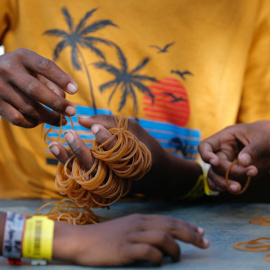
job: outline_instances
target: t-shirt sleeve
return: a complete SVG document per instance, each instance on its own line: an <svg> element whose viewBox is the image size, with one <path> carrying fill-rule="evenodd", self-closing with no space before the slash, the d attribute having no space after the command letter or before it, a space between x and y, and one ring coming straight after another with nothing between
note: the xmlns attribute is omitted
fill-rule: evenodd
<svg viewBox="0 0 270 270"><path fill-rule="evenodd" d="M252 122L264 119L270 119L270 0L264 0L259 7L253 38L247 63L243 86L243 90L239 113L238 118L238 122Z"/></svg>

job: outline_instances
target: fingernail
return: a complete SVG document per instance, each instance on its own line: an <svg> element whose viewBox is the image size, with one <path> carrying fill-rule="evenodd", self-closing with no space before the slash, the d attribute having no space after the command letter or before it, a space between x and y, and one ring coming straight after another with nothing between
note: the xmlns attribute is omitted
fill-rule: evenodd
<svg viewBox="0 0 270 270"><path fill-rule="evenodd" d="M76 108L72 106L68 106L65 111L67 115L68 114L70 116L72 116L76 114Z"/></svg>
<svg viewBox="0 0 270 270"><path fill-rule="evenodd" d="M66 140L68 143L72 143L74 141L74 137L72 133L70 131L66 131L64 134L64 136Z"/></svg>
<svg viewBox="0 0 270 270"><path fill-rule="evenodd" d="M246 153L244 153L240 156L242 164L245 165L245 166L250 164L251 162L251 157Z"/></svg>
<svg viewBox="0 0 270 270"><path fill-rule="evenodd" d="M63 117L62 119L62 123L63 125L67 124L67 119Z"/></svg>
<svg viewBox="0 0 270 270"><path fill-rule="evenodd" d="M214 159L210 159L209 162L210 164L215 166L216 164L217 166L217 162L216 159L212 158Z"/></svg>
<svg viewBox="0 0 270 270"><path fill-rule="evenodd" d="M209 240L204 238L203 241L204 246L208 247L210 243L210 241Z"/></svg>
<svg viewBox="0 0 270 270"><path fill-rule="evenodd" d="M95 124L91 126L91 130L95 135L99 130L99 126Z"/></svg>
<svg viewBox="0 0 270 270"><path fill-rule="evenodd" d="M233 184L232 185L231 183L230 188L233 192L237 192L238 190L238 189L237 185Z"/></svg>
<svg viewBox="0 0 270 270"><path fill-rule="evenodd" d="M247 176L254 176L256 172L254 172L256 171L252 169L247 172Z"/></svg>
<svg viewBox="0 0 270 270"><path fill-rule="evenodd" d="M52 154L56 155L55 156L59 155L60 152L58 147L54 144L50 144L52 145L49 145L49 148Z"/></svg>
<svg viewBox="0 0 270 270"><path fill-rule="evenodd" d="M67 91L71 94L73 94L77 92L78 88L78 86L72 83L69 83L67 86Z"/></svg>
<svg viewBox="0 0 270 270"><path fill-rule="evenodd" d="M203 228L199 227L198 226L197 230L199 233L199 234L203 235L205 231Z"/></svg>

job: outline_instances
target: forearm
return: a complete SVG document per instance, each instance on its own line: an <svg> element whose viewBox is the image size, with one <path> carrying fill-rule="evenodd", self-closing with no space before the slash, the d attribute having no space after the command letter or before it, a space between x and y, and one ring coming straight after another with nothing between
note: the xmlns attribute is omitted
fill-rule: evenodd
<svg viewBox="0 0 270 270"><path fill-rule="evenodd" d="M195 162L181 159L167 152L165 159L160 163L154 165L149 173L142 179L138 181L133 183L131 193L142 193L148 196L152 197L179 198L189 192L197 182L199 177L202 173L201 166Z"/></svg>

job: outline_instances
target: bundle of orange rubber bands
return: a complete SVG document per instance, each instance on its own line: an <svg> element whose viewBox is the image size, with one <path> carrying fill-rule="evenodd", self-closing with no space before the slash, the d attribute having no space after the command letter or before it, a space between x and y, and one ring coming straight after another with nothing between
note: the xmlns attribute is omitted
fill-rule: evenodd
<svg viewBox="0 0 270 270"><path fill-rule="evenodd" d="M52 209L47 213L41 215L45 215L52 219L76 225L92 223L96 223L105 218L96 215L90 208L102 208L107 207L117 201L128 193L131 187L132 182L140 179L151 169L152 159L149 149L133 134L128 129L128 117L121 116L114 116L116 123L116 127L109 130L112 136L106 141L100 145L95 140L90 148L95 160L90 170L86 170L81 161L73 154L63 166L59 161L55 181L55 185L60 194L68 197L60 201L49 203L44 205L36 211L36 215L40 214L40 211L48 206L54 205ZM116 138L116 144L109 150L105 150L104 146L114 138ZM44 142L51 129L47 130L44 134L44 128L43 126ZM60 133L61 131L61 122L60 124Z"/></svg>
<svg viewBox="0 0 270 270"><path fill-rule="evenodd" d="M247 241L242 242L238 242L233 245L234 248L239 250L257 252L262 252L269 251L270 249L270 237L261 237ZM226 173L225 182L226 180L226 186L229 192L233 194L238 195L244 193L247 189L250 183L252 177L248 177L247 181L244 188L240 191L238 192L234 192L230 189L229 182L229 173L231 169L234 165L238 163L238 160L234 160L236 161L232 162L228 169ZM270 217L256 217L258 218L253 218L248 221L251 223L257 223L264 226L270 226ZM265 261L270 261L270 253L266 253L263 257Z"/></svg>

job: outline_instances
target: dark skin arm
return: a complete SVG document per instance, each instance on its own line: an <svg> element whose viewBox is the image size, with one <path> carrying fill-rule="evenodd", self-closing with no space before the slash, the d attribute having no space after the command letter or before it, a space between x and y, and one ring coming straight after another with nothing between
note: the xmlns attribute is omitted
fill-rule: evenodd
<svg viewBox="0 0 270 270"><path fill-rule="evenodd" d="M203 238L204 232L202 228L194 226L184 221L171 217L159 215L148 215L135 214L102 223L93 225L75 226L59 222L55 222L53 246L53 259L65 261L81 265L90 266L118 266L130 264L139 261L145 260L157 265L162 263L163 257L166 255L170 256L173 261L178 261L180 258L180 248L176 240L192 244L200 248L208 248L210 244L208 240ZM0 211L0 255L2 255L3 238L6 214Z"/></svg>
<svg viewBox="0 0 270 270"><path fill-rule="evenodd" d="M77 85L75 81L51 61L27 49L18 49L14 51L0 56L0 115L5 118L11 123L15 125L27 128L32 128L43 122L47 123L51 125L59 126L60 120L60 114L67 116L71 116L76 114L76 110L75 105L65 99L65 93L74 94L77 90ZM45 105L52 109L51 111L42 105ZM66 118L62 123L66 124Z"/></svg>
<svg viewBox="0 0 270 270"><path fill-rule="evenodd" d="M202 173L201 167L196 163L192 161L187 161L179 158L165 151L157 141L134 120L129 119L128 130L130 131L141 141L148 147L152 155L153 164L150 172L145 175L144 178L133 183L132 188L132 193L143 193L151 197L168 198L178 198L192 189L198 178ZM107 140L111 136L107 129L109 129L116 126L113 116L103 115L97 115L90 117L84 117L82 116L78 118L80 125L90 129L94 125L99 128L95 135L97 140L100 144ZM83 160L85 165L93 162L93 160L87 146L80 140L78 135L73 131L69 131L70 135L75 138L74 142L75 146L71 143L70 145L75 154L79 156ZM56 156L62 163L67 159L69 155L64 156ZM61 145L54 143L55 146L59 147L61 153L65 153L65 152ZM113 140L111 144L115 144Z"/></svg>

